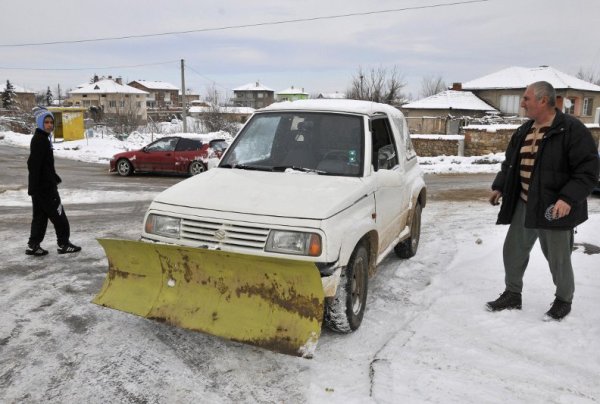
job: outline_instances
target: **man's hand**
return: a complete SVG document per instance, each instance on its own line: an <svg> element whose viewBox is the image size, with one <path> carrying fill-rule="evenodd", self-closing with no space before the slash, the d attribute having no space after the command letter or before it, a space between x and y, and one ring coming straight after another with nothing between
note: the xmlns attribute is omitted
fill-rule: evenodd
<svg viewBox="0 0 600 404"><path fill-rule="evenodd" d="M493 206L499 205L499 201L502 196L502 192L498 190L493 190L491 194L490 193L489 201Z"/></svg>
<svg viewBox="0 0 600 404"><path fill-rule="evenodd" d="M552 211L552 217L555 219L559 219L566 216L570 213L571 207L569 204L564 201L560 199L555 203L553 210Z"/></svg>

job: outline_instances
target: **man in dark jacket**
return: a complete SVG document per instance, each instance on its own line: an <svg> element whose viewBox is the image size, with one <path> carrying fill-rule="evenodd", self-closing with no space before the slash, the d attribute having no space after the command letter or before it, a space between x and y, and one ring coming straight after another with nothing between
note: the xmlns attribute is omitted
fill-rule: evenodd
<svg viewBox="0 0 600 404"><path fill-rule="evenodd" d="M30 145L30 155L27 162L29 174L28 189L28 194L31 195L33 207L33 216L29 241L26 250L26 255L41 256L45 255L49 252L40 246L45 236L48 220L53 223L56 233L58 247L56 251L60 254L79 252L82 248L74 245L69 241L70 235L70 227L60 199L57 186L62 181L55 171L52 144L50 140L51 133L54 128L54 117L51 112L43 108L39 108L34 112L37 127Z"/></svg>
<svg viewBox="0 0 600 404"><path fill-rule="evenodd" d="M521 294L523 286L523 276L529 260L529 255L535 241L539 239L542 251L548 263L556 289L554 302L545 316L545 320L560 320L570 313L574 290L574 277L571 261L574 227L588 219L587 198L598 178L599 166L597 149L589 130L576 118L564 114L555 107L556 97L555 90L549 83L541 81L528 86L522 98L521 105L530 121L519 127L513 135L507 148L505 160L492 185L490 203L497 206L502 198L497 224L510 224L503 248L503 255L505 271L505 290L498 299L487 303L487 310L521 309Z"/></svg>

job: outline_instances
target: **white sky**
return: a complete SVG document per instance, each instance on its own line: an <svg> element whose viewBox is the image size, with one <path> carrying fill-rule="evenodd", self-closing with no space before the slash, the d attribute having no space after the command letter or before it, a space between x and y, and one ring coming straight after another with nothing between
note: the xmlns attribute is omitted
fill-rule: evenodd
<svg viewBox="0 0 600 404"><path fill-rule="evenodd" d="M137 39L76 44L20 47L0 47L0 80L11 79L14 83L38 90L61 83L62 89L73 88L95 74L121 76L127 81L138 79L167 81L180 86L179 60L183 58L189 67L186 76L186 85L203 94L213 81L221 91L258 80L279 92L293 85L310 93L345 91L358 67L398 66L413 96L418 96L422 76L442 76L447 83L468 81L513 65L528 67L550 65L567 73L576 74L580 67L600 72L600 45L591 39L600 37L600 26L597 22L600 6L598 0L528 0L490 0L470 4L316 21ZM150 5L142 0L90 2L63 0L52 3L33 0L24 2L1 2L3 19L0 29L0 45L134 35L199 29L449 3L448 0L384 0L369 2L351 0L286 2L271 0L248 2L233 0L207 1L179 0ZM88 71L57 71L7 70L6 67L49 68L67 68L90 67ZM173 63L143 67L102 69L98 67L147 64L167 61Z"/></svg>

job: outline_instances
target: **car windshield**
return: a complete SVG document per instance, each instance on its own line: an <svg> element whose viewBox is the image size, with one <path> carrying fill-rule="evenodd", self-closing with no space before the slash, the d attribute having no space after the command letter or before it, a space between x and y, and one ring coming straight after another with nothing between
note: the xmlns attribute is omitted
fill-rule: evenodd
<svg viewBox="0 0 600 404"><path fill-rule="evenodd" d="M223 168L235 168L272 171L280 171L293 170L327 175L358 176L362 174L363 160L363 120L361 116L332 113L273 112L256 114L237 136L228 153L219 166Z"/></svg>

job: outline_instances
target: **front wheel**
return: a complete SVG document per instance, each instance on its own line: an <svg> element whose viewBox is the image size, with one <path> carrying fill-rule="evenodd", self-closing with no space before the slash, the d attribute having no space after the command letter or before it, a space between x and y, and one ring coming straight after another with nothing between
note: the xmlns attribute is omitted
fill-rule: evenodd
<svg viewBox="0 0 600 404"><path fill-rule="evenodd" d="M394 250L397 256L401 258L410 258L416 255L417 250L419 245L421 225L421 217L422 209L421 205L418 201L413 212L413 217L411 223L410 234L409 238L406 239L399 243L395 246Z"/></svg>
<svg viewBox="0 0 600 404"><path fill-rule="evenodd" d="M355 249L345 270L341 275L340 282L334 297L326 302L325 315L325 324L334 331L344 333L348 333L359 328L365 311L368 287L369 252L364 243L360 243Z"/></svg>
<svg viewBox="0 0 600 404"><path fill-rule="evenodd" d="M194 162L190 163L189 168L188 170L190 175L193 176L201 173L205 171L206 169L203 163L199 161L192 161Z"/></svg>
<svg viewBox="0 0 600 404"><path fill-rule="evenodd" d="M132 171L132 166L129 160L123 158L117 161L117 171L119 175L123 176L127 176L131 175Z"/></svg>

